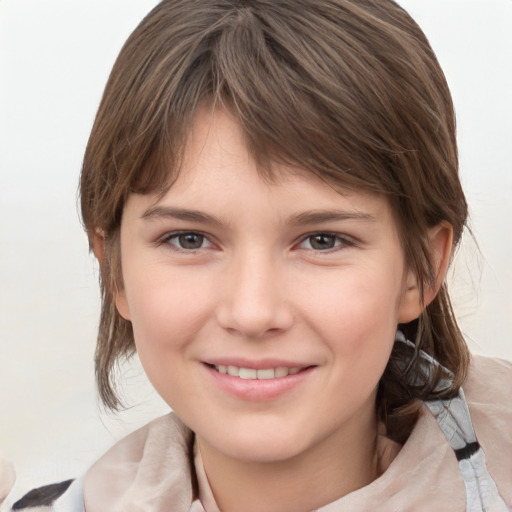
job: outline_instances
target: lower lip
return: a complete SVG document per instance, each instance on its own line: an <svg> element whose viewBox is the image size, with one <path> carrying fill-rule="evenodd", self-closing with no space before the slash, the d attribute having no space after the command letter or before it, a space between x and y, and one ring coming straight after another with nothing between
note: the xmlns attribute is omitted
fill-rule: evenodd
<svg viewBox="0 0 512 512"><path fill-rule="evenodd" d="M220 389L240 399L251 401L265 401L277 398L292 390L306 380L312 373L315 367L308 367L296 374L278 378L268 379L243 379L220 373L210 366L204 363L204 366L213 380Z"/></svg>

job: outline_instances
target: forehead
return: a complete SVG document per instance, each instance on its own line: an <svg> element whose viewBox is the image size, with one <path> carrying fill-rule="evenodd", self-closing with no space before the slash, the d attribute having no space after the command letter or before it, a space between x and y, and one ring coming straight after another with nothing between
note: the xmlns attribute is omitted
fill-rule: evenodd
<svg viewBox="0 0 512 512"><path fill-rule="evenodd" d="M196 115L189 131L182 162L177 178L166 193L158 196L149 194L138 198L139 214L147 218L153 218L179 211L179 216L198 219L204 214L210 218L217 218L221 224L233 224L243 219L247 226L255 224L255 219L300 224L341 220L350 220L388 222L391 217L388 202L383 195L350 189L341 185L328 184L318 176L299 165L273 162L270 174L262 173L249 150L242 129L226 110L202 108Z"/></svg>
<svg viewBox="0 0 512 512"><path fill-rule="evenodd" d="M239 125L233 117L225 108L209 108L203 105L196 113L189 128L184 149L182 164L180 168L180 181L189 180L195 175L195 171L205 168L209 171L206 175L211 175L214 180L218 170L228 167L234 171L238 168L248 166L257 171L257 164L251 156L244 134Z"/></svg>
<svg viewBox="0 0 512 512"><path fill-rule="evenodd" d="M380 195L369 192L361 186L354 187L341 171L337 179L309 169L307 165L287 158L284 150L278 147L265 146L254 151L242 127L228 109L205 106L199 108L188 128L181 163L176 174L177 178L173 186L183 186L194 181L203 180L214 185L221 176L224 180L243 179L244 174L239 169L250 169L260 177L263 182L269 185L278 183L285 184L300 178L311 183L327 185L340 194L345 195L355 194Z"/></svg>

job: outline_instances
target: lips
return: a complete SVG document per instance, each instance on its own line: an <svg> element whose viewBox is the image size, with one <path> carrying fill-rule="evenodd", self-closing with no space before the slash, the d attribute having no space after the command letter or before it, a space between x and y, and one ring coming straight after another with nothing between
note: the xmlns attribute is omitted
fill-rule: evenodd
<svg viewBox="0 0 512 512"><path fill-rule="evenodd" d="M315 373L316 365L306 365L296 362L287 362L276 360L272 360L253 362L232 359L211 361L203 363L205 368L216 388L230 395L248 402L257 401L257 402L273 400L285 394L302 385L302 383L310 379L312 374Z"/></svg>

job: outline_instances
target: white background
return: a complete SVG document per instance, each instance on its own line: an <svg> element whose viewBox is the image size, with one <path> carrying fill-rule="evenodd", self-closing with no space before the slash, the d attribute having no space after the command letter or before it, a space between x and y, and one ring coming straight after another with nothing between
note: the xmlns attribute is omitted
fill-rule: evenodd
<svg viewBox="0 0 512 512"><path fill-rule="evenodd" d="M167 409L146 384L138 365L130 366L124 392L133 408L117 416L103 414L96 401L92 365L99 304L97 268L90 254L77 212L77 184L82 155L105 81L122 43L147 11L157 2L148 0L2 0L0 4L0 449L14 462L24 487L76 476L118 437ZM473 230L482 254L467 236L451 278L456 310L473 351L512 359L512 81L512 0L401 0L401 4L409 10L427 34L445 70L454 98L458 119L462 178L471 208Z"/></svg>

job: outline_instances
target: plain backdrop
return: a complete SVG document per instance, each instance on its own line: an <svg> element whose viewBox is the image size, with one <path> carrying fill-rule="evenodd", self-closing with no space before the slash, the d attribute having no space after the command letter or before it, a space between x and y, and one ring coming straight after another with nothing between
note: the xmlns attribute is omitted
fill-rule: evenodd
<svg viewBox="0 0 512 512"><path fill-rule="evenodd" d="M0 448L14 463L23 486L36 485L81 474L90 462L118 438L168 409L149 387L137 362L127 367L124 391L131 408L117 416L105 414L98 405L94 387L92 363L99 307L98 274L77 214L77 184L82 155L108 73L123 42L155 0L7 0L0 2ZM480 247L467 236L449 278L455 306L472 351L512 359L512 62L512 0L401 0L401 4L411 13L427 34L446 73L454 98L458 121L462 180L470 203L473 231Z"/></svg>

